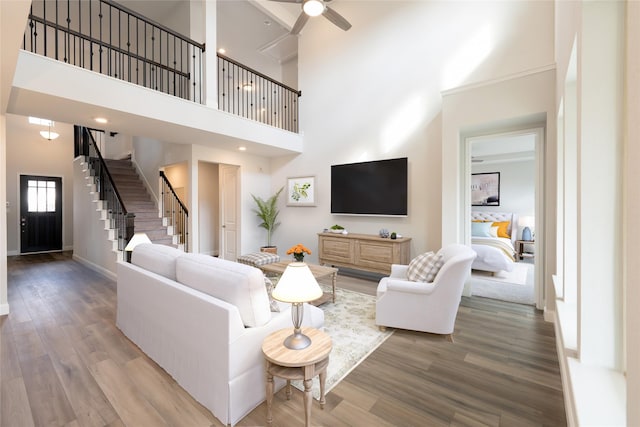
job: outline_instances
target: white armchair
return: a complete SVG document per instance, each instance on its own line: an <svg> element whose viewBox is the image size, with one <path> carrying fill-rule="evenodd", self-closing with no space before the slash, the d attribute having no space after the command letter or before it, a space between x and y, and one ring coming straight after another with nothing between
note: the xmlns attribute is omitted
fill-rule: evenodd
<svg viewBox="0 0 640 427"><path fill-rule="evenodd" d="M432 283L408 281L407 276L408 265L392 265L391 275L380 280L377 290L376 315L376 324L382 327L390 327L441 334L453 334L455 321L464 284L470 274L471 265L477 254L469 247L457 243L443 247L438 253L443 255L444 263Z"/></svg>

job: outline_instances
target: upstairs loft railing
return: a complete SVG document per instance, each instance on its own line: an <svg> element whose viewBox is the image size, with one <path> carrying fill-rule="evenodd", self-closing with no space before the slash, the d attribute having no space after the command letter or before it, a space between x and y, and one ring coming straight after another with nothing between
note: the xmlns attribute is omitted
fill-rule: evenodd
<svg viewBox="0 0 640 427"><path fill-rule="evenodd" d="M161 197L161 207L162 215L167 221L167 225L172 227L173 231L172 235L177 235L179 240L177 244L182 244L184 252L188 252L188 210L176 193L170 182L162 170L160 171Z"/></svg>
<svg viewBox="0 0 640 427"><path fill-rule="evenodd" d="M286 130L297 133L299 129L298 122L298 99L301 95L301 92L276 81L261 73L218 53L218 109Z"/></svg>
<svg viewBox="0 0 640 427"><path fill-rule="evenodd" d="M67 63L198 103L204 103L204 87L203 65L205 45L190 39L111 0L33 0L23 40L23 49ZM218 109L292 132L298 132L298 101L302 93L261 73L218 53Z"/></svg>
<svg viewBox="0 0 640 427"><path fill-rule="evenodd" d="M74 156L84 156L88 165L91 175L95 177L96 189L99 194L99 199L106 202L106 207L110 217L110 228L115 229L118 249L123 252L127 244L134 234L134 225L135 213L128 213L120 196L92 134L93 130L80 126L74 126Z"/></svg>
<svg viewBox="0 0 640 427"><path fill-rule="evenodd" d="M33 0L23 43L23 49L77 66L198 103L203 103L203 54L205 46L110 0Z"/></svg>

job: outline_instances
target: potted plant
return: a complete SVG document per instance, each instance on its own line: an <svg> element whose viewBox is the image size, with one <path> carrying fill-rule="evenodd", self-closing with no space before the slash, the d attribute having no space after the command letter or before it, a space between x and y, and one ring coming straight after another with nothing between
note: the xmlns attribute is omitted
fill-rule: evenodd
<svg viewBox="0 0 640 427"><path fill-rule="evenodd" d="M277 254L277 247L273 246L271 240L272 234L280 224L277 220L277 217L279 213L277 206L277 199L285 187L281 187L277 192L266 200L266 201L252 194L252 197L258 206L254 211L262 222L258 226L265 228L267 232L267 245L262 247L261 246L261 251Z"/></svg>

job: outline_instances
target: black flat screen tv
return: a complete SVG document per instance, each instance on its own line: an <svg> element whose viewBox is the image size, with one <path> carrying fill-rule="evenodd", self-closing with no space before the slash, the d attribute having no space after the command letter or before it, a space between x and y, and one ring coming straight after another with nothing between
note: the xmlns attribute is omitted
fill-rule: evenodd
<svg viewBox="0 0 640 427"><path fill-rule="evenodd" d="M336 165L331 165L331 214L367 215L376 216L407 216L408 172L408 162L406 157L401 158Z"/></svg>

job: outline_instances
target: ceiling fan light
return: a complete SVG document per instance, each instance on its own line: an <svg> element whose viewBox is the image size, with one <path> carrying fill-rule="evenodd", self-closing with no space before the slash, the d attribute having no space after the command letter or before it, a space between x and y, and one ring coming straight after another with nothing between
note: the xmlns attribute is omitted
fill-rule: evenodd
<svg viewBox="0 0 640 427"><path fill-rule="evenodd" d="M306 0L303 4L303 11L308 15L312 17L318 16L324 12L325 6L323 1L319 0Z"/></svg>

